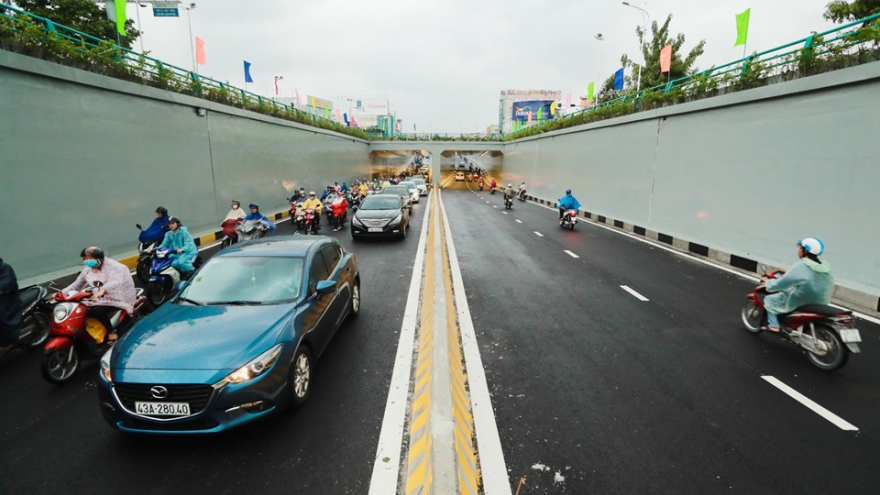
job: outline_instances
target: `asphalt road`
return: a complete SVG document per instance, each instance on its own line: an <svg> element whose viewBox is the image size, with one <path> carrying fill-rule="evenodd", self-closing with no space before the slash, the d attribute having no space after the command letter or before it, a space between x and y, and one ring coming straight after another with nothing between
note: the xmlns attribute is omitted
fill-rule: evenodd
<svg viewBox="0 0 880 495"><path fill-rule="evenodd" d="M512 491L521 495L551 493L875 493L880 483L880 365L877 348L880 327L861 321L864 354L853 356L845 368L829 374L813 367L797 349L770 335L751 335L740 327L738 309L752 282L603 228L581 222L574 232L561 231L552 210L519 201L504 215L501 195L475 194L460 182L445 189L443 194L491 393ZM39 373L40 351L0 357L0 494L125 492L154 494L263 492L268 493L367 494L425 204L423 200L414 213L411 234L405 241L351 243L348 232L329 233L355 254L362 274L363 303L361 317L340 330L318 366L309 405L217 436L170 437L127 435L113 431L101 418L95 388L98 362L88 362L71 384L57 387L44 382ZM772 375L859 428L858 432L843 431L761 379L762 374ZM626 285L650 300L642 302L619 286ZM283 222L279 234L292 230Z"/></svg>

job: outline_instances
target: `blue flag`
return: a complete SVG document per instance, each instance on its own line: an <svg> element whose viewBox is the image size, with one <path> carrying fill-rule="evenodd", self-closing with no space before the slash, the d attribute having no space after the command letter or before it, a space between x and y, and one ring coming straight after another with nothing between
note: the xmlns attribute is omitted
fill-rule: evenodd
<svg viewBox="0 0 880 495"><path fill-rule="evenodd" d="M624 83L624 69L622 68L615 72L614 88L612 89L617 90L622 90Z"/></svg>
<svg viewBox="0 0 880 495"><path fill-rule="evenodd" d="M249 68L250 70L251 63L247 61L244 61L244 70L245 82L248 83L253 83L253 80L250 74Z"/></svg>
<svg viewBox="0 0 880 495"><path fill-rule="evenodd" d="M348 118L347 113L343 113L343 118L346 125L350 124Z"/></svg>

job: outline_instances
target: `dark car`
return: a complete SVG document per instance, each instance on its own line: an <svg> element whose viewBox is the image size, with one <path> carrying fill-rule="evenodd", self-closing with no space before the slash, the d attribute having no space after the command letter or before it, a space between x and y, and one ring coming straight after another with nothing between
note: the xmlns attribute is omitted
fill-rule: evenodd
<svg viewBox="0 0 880 495"><path fill-rule="evenodd" d="M382 194L394 194L398 195L404 199L406 205L410 212L412 211L412 202L410 190L405 186L397 185L395 186L388 186L382 190Z"/></svg>
<svg viewBox="0 0 880 495"><path fill-rule="evenodd" d="M176 297L136 324L103 357L97 383L103 418L115 429L131 432L160 433L207 433L225 430L257 419L288 406L300 407L310 396L314 360L320 357L342 322L357 316L360 308L359 274L354 255L346 251L335 239L322 236L266 238L234 245L213 256L185 284Z"/></svg>
<svg viewBox="0 0 880 495"><path fill-rule="evenodd" d="M352 218L351 225L351 232L353 240L368 237L394 236L402 239L406 237L406 232L409 227L409 210L403 197L396 194L380 194L369 196L362 201L361 205Z"/></svg>

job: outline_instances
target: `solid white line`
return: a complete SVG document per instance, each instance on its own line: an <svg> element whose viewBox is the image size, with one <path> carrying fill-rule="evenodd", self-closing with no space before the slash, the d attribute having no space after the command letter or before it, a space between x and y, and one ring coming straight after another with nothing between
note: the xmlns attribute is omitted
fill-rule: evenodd
<svg viewBox="0 0 880 495"><path fill-rule="evenodd" d="M400 464L400 460L406 416L407 403L411 373L415 332L417 323L420 290L426 246L427 233L430 222L431 206L430 196L428 201L414 264L408 296L400 332L400 336L381 429L369 490L369 495L384 495L396 493ZM436 194L439 190L430 193Z"/></svg>
<svg viewBox="0 0 880 495"><path fill-rule="evenodd" d="M482 362L465 291L462 277L444 204L440 195L440 207L443 212L443 222L446 235L447 250L453 279L453 288L461 335L463 352L470 393L483 485L485 495L511 495L511 490L497 426Z"/></svg>
<svg viewBox="0 0 880 495"><path fill-rule="evenodd" d="M572 252L568 250L565 250L563 251L572 257L577 259L579 256Z"/></svg>
<svg viewBox="0 0 880 495"><path fill-rule="evenodd" d="M544 237L543 234L542 234L539 232L535 231L534 233L540 237Z"/></svg>
<svg viewBox="0 0 880 495"><path fill-rule="evenodd" d="M763 379L805 406L840 428L847 431L858 431L857 427L839 417L787 385L771 375L762 375Z"/></svg>
<svg viewBox="0 0 880 495"><path fill-rule="evenodd" d="M645 238L634 234L618 230L595 222L585 221L587 225L599 227L635 240L669 252L692 261L704 264L713 268L727 272L753 282L759 282L761 277L759 277L735 270L713 262L692 256L687 253L670 248L654 240ZM865 320L875 324L880 325L880 319L871 316L839 305L832 304L832 306L852 312L854 316ZM536 203L532 204L559 213L556 209Z"/></svg>
<svg viewBox="0 0 880 495"><path fill-rule="evenodd" d="M644 297L644 296L629 287L625 285L620 286L620 287L638 299L644 302L650 301L648 300L650 299Z"/></svg>
<svg viewBox="0 0 880 495"><path fill-rule="evenodd" d="M516 222L521 224L524 223L520 220L519 219L515 219Z"/></svg>

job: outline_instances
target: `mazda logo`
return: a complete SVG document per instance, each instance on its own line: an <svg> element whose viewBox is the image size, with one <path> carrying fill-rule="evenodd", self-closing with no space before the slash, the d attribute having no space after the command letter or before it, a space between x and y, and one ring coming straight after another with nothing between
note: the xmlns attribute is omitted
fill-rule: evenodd
<svg viewBox="0 0 880 495"><path fill-rule="evenodd" d="M161 386L153 386L150 390L152 397L156 399L165 399L168 395L168 391L165 387Z"/></svg>

